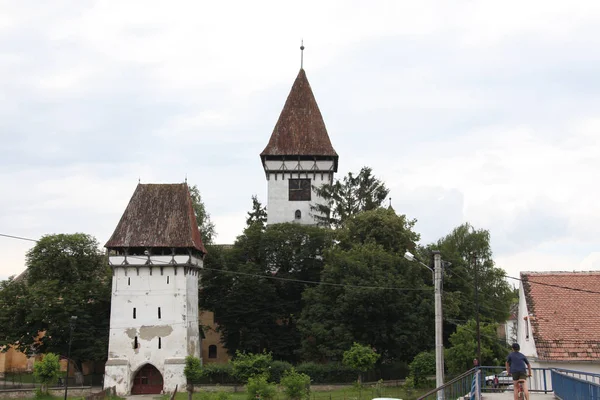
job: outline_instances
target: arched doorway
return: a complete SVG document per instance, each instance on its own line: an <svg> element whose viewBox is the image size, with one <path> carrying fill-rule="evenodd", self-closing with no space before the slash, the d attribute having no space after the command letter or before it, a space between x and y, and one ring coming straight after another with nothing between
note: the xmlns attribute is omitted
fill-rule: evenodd
<svg viewBox="0 0 600 400"><path fill-rule="evenodd" d="M139 370L135 376L132 389L130 394L161 394L163 387L163 378L160 372L152 364L146 364Z"/></svg>

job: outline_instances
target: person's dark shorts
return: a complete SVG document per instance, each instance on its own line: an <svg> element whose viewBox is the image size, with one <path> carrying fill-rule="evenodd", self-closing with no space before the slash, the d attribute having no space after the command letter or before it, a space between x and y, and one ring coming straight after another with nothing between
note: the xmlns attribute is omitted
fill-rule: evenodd
<svg viewBox="0 0 600 400"><path fill-rule="evenodd" d="M527 379L527 373L525 372L514 372L512 373L513 381L517 381L521 379Z"/></svg>

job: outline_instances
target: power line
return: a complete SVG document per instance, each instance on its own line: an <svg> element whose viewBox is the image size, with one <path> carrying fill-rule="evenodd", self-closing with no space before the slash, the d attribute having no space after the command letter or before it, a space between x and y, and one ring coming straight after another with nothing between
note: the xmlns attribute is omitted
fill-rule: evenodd
<svg viewBox="0 0 600 400"><path fill-rule="evenodd" d="M529 278L525 280L522 279L509 276L505 276L507 278L523 282L545 286L558 288L587 293L594 294L600 294L600 291L596 291L585 289L576 288L565 286L535 281L533 281Z"/></svg>
<svg viewBox="0 0 600 400"><path fill-rule="evenodd" d="M0 236L9 238L21 240L26 241L37 242L38 240L28 238L17 236L5 234L1 234L0 232Z"/></svg>

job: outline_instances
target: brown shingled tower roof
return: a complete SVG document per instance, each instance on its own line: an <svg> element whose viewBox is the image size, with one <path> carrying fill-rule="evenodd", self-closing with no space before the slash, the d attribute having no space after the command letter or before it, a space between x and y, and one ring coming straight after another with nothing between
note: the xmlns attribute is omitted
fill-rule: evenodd
<svg viewBox="0 0 600 400"><path fill-rule="evenodd" d="M600 361L600 271L595 272L547 272L543 273L529 272L521 274L524 292L528 307L538 356L540 360L585 361Z"/></svg>
<svg viewBox="0 0 600 400"><path fill-rule="evenodd" d="M306 76L304 69L300 69L269 141L267 145L261 154L261 159L272 156L325 156L335 158L336 164L338 156L331 143L320 111Z"/></svg>
<svg viewBox="0 0 600 400"><path fill-rule="evenodd" d="M183 184L138 184L134 193L113 234L104 247L109 248L150 247L161 247L192 248L206 254L197 224L187 184Z"/></svg>

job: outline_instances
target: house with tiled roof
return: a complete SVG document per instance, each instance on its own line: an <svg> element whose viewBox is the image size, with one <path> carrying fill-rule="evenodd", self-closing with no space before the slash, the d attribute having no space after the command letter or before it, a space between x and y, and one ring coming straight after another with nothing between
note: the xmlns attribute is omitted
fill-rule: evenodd
<svg viewBox="0 0 600 400"><path fill-rule="evenodd" d="M519 293L518 332L518 341L521 346L521 352L528 357L533 367L548 368L562 368L596 373L600 373L600 271L593 272L521 272L521 283Z"/></svg>

